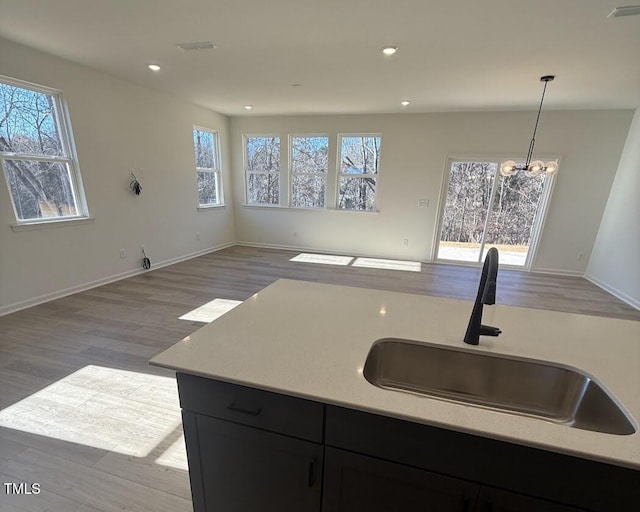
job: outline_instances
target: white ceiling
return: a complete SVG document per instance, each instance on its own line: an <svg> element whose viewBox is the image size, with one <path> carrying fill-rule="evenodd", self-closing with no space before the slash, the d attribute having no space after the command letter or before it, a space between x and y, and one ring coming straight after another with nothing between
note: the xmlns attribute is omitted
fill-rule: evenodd
<svg viewBox="0 0 640 512"><path fill-rule="evenodd" d="M558 78L548 86L545 109L630 108L640 107L640 15L607 20L607 14L617 5L633 3L620 0L91 0L0 0L0 36L96 69L146 87L164 91L228 115L300 114L305 113L359 113L537 109L542 87L539 76L554 73ZM176 48L176 42L211 41L218 47L212 50L187 52ZM384 45L399 46L398 54L389 58L380 53ZM150 62L163 66L157 74L145 67ZM412 100L409 108L399 106L402 99ZM245 103L255 106L250 113L243 108Z"/></svg>

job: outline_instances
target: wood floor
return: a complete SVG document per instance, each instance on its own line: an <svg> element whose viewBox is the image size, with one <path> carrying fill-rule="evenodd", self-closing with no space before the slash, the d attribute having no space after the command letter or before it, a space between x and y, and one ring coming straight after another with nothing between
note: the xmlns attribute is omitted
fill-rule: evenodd
<svg viewBox="0 0 640 512"><path fill-rule="evenodd" d="M41 493L28 495L6 494L6 486L0 487L0 511L43 512L103 511L176 512L192 510L175 383L172 373L147 365L150 358L205 324L178 318L215 298L229 300L228 304L245 299L280 277L473 300L477 286L480 269L440 265L423 265L421 272L410 272L290 262L295 252L235 246L221 251L44 304L0 318L0 483L40 483ZM538 275L501 269L498 281L497 303L628 319L640 321L640 313L582 278Z"/></svg>

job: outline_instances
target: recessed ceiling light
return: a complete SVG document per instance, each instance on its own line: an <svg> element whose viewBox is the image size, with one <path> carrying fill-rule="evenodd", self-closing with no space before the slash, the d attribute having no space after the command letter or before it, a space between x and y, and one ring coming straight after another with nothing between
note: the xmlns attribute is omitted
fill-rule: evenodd
<svg viewBox="0 0 640 512"><path fill-rule="evenodd" d="M149 64L148 67L151 70L155 72L159 71L161 69L159 65L155 64Z"/></svg>
<svg viewBox="0 0 640 512"><path fill-rule="evenodd" d="M383 54L387 56L389 56L393 55L398 51L398 47L392 46L387 46L382 49Z"/></svg>
<svg viewBox="0 0 640 512"><path fill-rule="evenodd" d="M410 103L411 102L407 100L403 100L402 102L401 100L401 105L404 107L408 106Z"/></svg>
<svg viewBox="0 0 640 512"><path fill-rule="evenodd" d="M252 105L244 105L244 108L247 110L251 110L253 108Z"/></svg>

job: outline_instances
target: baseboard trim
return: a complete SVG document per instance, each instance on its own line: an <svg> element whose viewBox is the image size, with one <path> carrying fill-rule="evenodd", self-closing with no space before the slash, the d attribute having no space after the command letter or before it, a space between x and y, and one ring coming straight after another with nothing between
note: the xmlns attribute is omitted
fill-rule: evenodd
<svg viewBox="0 0 640 512"><path fill-rule="evenodd" d="M575 277L584 277L584 272L578 271L571 271L554 269L542 268L536 268L531 270L532 273L546 274L553 275Z"/></svg>
<svg viewBox="0 0 640 512"><path fill-rule="evenodd" d="M614 287L611 286L597 278L589 273L585 273L584 277L586 279L602 289L626 303L636 309L640 311L640 300L630 296Z"/></svg>
<svg viewBox="0 0 640 512"><path fill-rule="evenodd" d="M59 291L46 294L30 299L0 307L0 317L31 307L107 284L138 275L149 272L171 265L230 247L237 244L235 241L229 242L181 256L165 260L158 263L154 262L152 270L136 269L123 272L71 287Z"/></svg>

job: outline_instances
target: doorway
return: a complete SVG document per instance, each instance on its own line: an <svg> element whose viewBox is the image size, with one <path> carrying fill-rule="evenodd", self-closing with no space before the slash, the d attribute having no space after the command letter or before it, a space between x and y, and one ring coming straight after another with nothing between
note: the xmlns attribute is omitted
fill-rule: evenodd
<svg viewBox="0 0 640 512"><path fill-rule="evenodd" d="M500 254L500 264L530 270L550 195L553 177L537 176L531 177L522 172L504 178L498 171L500 161L491 159L475 160L450 159L447 165L448 172L443 197L434 257L438 261L480 265L490 247L497 247Z"/></svg>

